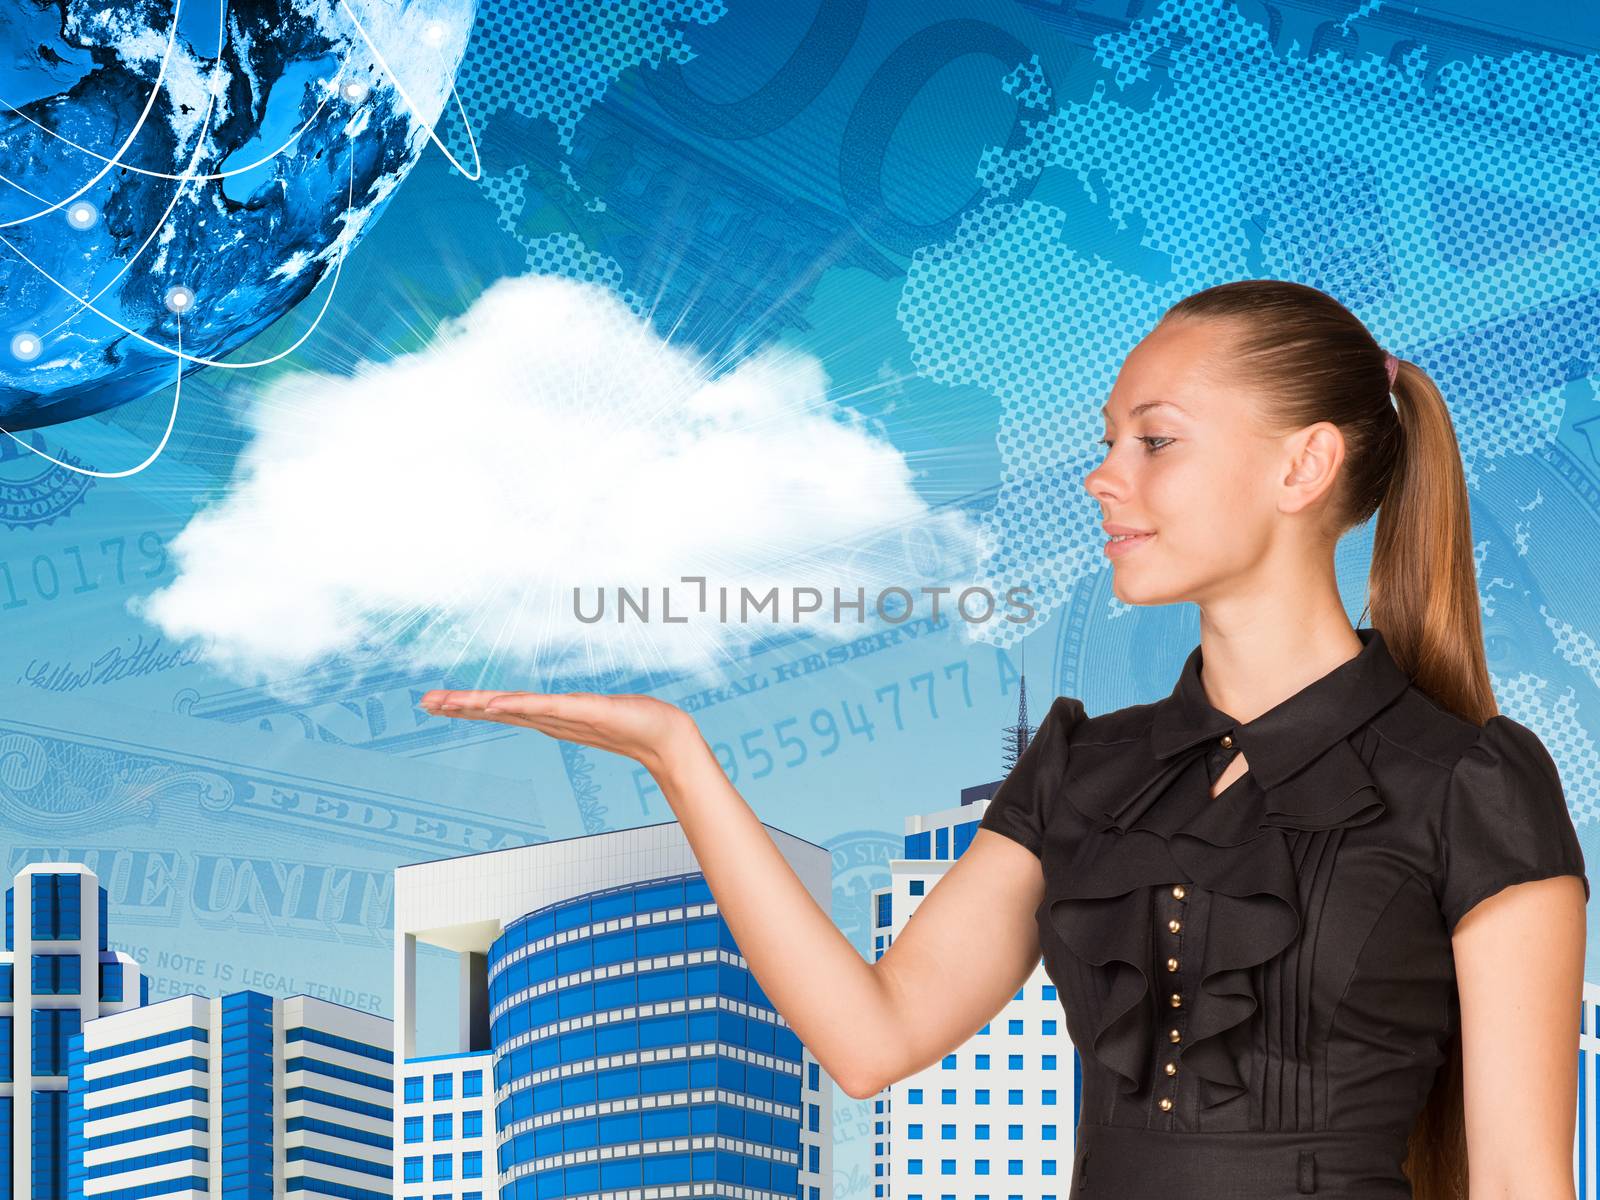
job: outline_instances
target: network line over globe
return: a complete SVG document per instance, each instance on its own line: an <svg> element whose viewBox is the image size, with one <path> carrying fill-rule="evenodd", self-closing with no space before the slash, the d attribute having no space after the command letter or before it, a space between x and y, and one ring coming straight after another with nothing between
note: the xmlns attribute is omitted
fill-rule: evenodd
<svg viewBox="0 0 1600 1200"><path fill-rule="evenodd" d="M0 430L32 452L79 473L115 478L135 473L157 459L176 420L184 375L201 366L248 370L277 361L307 341L328 309L347 252L386 205L430 140L468 179L480 178L479 149L453 84L474 19L477 0L173 0L172 4L102 6L71 0L63 7L24 3L0 12L0 37L11 50L0 69L0 293L6 301L0 339ZM166 432L146 461L122 471L94 471L54 458L14 433L67 422L141 398L171 386L172 412ZM306 298L332 270L319 310L294 343L271 357L248 363L222 360ZM471 169L454 156L434 131L448 100L453 100L471 152Z"/></svg>

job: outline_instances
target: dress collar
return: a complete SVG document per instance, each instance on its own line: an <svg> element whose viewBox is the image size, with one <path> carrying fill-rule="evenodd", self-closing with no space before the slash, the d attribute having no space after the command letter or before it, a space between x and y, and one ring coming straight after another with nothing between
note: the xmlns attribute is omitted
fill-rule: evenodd
<svg viewBox="0 0 1600 1200"><path fill-rule="evenodd" d="M1362 626L1355 631L1363 644L1361 652L1246 724L1214 707L1207 699L1201 681L1202 652L1198 644L1189 654L1172 694L1157 702L1150 737L1155 756L1167 759L1202 742L1230 733L1262 788L1272 788L1354 732L1398 697L1411 682L1390 654L1378 629Z"/></svg>

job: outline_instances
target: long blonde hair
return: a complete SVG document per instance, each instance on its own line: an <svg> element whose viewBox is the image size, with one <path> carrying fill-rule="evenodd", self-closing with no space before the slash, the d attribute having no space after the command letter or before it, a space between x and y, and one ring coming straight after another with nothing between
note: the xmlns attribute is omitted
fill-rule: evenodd
<svg viewBox="0 0 1600 1200"><path fill-rule="evenodd" d="M1468 491L1455 429L1440 390L1420 366L1401 359L1390 389L1386 351L1358 318L1334 298L1313 287L1285 281L1247 280L1212 287L1178 301L1162 318L1228 320L1240 374L1267 395L1266 418L1276 429L1293 430L1321 420L1334 423L1346 439L1346 456L1331 508L1338 536L1377 515L1368 591L1371 620L1399 666L1438 704L1479 726L1498 711L1487 669L1473 554ZM1468 1184L1461 1041L1457 1030L1410 1135L1405 1166L1416 1200L1467 1200Z"/></svg>

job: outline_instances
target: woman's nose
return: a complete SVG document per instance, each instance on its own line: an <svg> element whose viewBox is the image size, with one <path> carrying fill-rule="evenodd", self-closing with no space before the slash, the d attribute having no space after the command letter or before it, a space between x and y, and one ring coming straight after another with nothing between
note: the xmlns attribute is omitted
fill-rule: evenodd
<svg viewBox="0 0 1600 1200"><path fill-rule="evenodd" d="M1099 502L1114 498L1117 491L1117 482L1113 474L1108 469L1108 462L1103 462L1085 475L1084 484L1087 491Z"/></svg>

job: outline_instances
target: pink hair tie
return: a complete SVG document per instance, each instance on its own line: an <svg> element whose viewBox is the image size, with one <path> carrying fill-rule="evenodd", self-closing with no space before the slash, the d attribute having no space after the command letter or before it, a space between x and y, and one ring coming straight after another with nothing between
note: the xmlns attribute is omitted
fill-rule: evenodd
<svg viewBox="0 0 1600 1200"><path fill-rule="evenodd" d="M1386 367L1389 388L1392 390L1396 378L1399 362L1395 355L1387 352L1385 365Z"/></svg>

